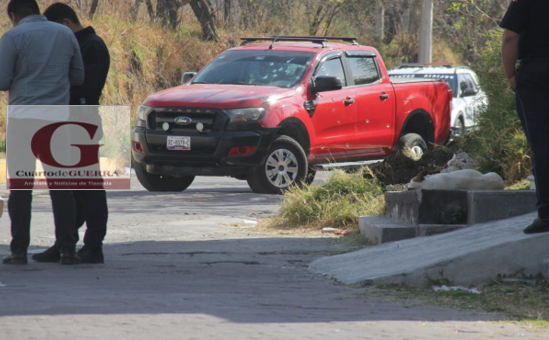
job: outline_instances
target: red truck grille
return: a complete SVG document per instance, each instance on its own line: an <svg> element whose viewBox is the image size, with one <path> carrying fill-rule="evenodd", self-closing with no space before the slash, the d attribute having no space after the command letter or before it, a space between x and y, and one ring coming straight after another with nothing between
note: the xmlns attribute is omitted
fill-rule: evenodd
<svg viewBox="0 0 549 340"><path fill-rule="evenodd" d="M148 128L158 131L166 131L181 132L190 131L194 132L198 131L207 132L221 131L224 119L220 114L212 110L198 109L169 109L159 108L156 109L148 115ZM200 130L197 126L200 122L202 129ZM165 129L165 123L168 124L168 130Z"/></svg>

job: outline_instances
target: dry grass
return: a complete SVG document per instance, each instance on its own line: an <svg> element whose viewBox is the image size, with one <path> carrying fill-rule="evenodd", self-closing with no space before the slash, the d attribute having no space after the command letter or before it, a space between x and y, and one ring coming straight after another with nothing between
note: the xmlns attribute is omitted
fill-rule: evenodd
<svg viewBox="0 0 549 340"><path fill-rule="evenodd" d="M430 288L415 288L398 285L379 286L364 293L357 294L357 297L366 296L382 296L391 297L397 300L413 301L417 303L464 310L471 310L500 313L507 316L510 320L524 322L538 327L549 328L549 281L542 279L530 279L507 282L503 280L498 280L487 286L479 287L480 295L464 291L435 292Z"/></svg>
<svg viewBox="0 0 549 340"><path fill-rule="evenodd" d="M364 178L363 171L369 171L366 167L358 173L351 174L340 171L335 172L321 185L294 187L289 190L285 195L278 214L274 218L263 222L262 227L281 231L296 230L300 232L318 232L324 227L331 227L352 232L358 230L358 216L374 216L383 214L385 207L382 185L375 179Z"/></svg>

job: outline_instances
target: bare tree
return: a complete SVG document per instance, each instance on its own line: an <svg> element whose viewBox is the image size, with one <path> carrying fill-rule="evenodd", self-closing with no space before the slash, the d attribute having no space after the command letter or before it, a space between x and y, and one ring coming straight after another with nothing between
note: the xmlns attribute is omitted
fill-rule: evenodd
<svg viewBox="0 0 549 340"><path fill-rule="evenodd" d="M99 1L101 0L92 0L91 6L90 8L89 17L90 19L93 18L96 12L99 5Z"/></svg>
<svg viewBox="0 0 549 340"><path fill-rule="evenodd" d="M82 11L82 0L74 0L79 11ZM69 3L70 5L70 2Z"/></svg>
<svg viewBox="0 0 549 340"><path fill-rule="evenodd" d="M225 24L231 24L231 0L225 0L223 9L224 11L224 18Z"/></svg>
<svg viewBox="0 0 549 340"><path fill-rule="evenodd" d="M307 13L309 25L309 35L314 36L318 34L322 26L324 26L324 35L328 35L329 30L332 23L335 17L339 12L344 5L344 0L331 0L327 1L323 0L308 0L304 3L307 9Z"/></svg>
<svg viewBox="0 0 549 340"><path fill-rule="evenodd" d="M171 28L175 30L179 24L180 20L179 18L178 11L182 6L188 4L191 0L157 0L156 12L156 16L165 27Z"/></svg>
<svg viewBox="0 0 549 340"><path fill-rule="evenodd" d="M191 0L190 4L193 11L200 23L203 31L203 36L204 40L208 40L212 41L219 42L219 38L216 27L215 20L215 12L211 3L210 0Z"/></svg>
<svg viewBox="0 0 549 340"><path fill-rule="evenodd" d="M130 8L130 14L133 22L137 19L137 16L141 3L145 2L150 19L153 20L155 17L155 13L153 5L151 1L152 0L135 0L135 2Z"/></svg>

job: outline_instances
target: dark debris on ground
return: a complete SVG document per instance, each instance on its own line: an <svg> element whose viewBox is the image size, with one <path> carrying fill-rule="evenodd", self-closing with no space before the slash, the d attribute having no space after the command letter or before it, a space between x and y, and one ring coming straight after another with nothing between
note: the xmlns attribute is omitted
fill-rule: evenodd
<svg viewBox="0 0 549 340"><path fill-rule="evenodd" d="M425 152L420 160L415 161L407 157L401 152L396 152L386 158L381 162L370 165L368 166L377 177L379 181L385 185L395 185L407 183L420 172L424 170L435 170L442 167L453 157L454 153L460 152L452 143L445 146L436 146Z"/></svg>

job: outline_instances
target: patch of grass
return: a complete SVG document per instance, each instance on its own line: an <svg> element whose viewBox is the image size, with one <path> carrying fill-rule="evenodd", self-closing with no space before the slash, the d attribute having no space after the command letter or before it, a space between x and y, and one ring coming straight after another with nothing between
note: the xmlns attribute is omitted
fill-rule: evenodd
<svg viewBox="0 0 549 340"><path fill-rule="evenodd" d="M268 224L275 228L303 228L310 229L314 228L318 230L322 227L331 227L358 231L358 216L370 216L383 214L385 206L383 194L383 188L380 182L375 178L365 178L363 172L370 171L365 167L357 173L351 174L340 171L334 172L322 185L294 187L285 194L278 214Z"/></svg>
<svg viewBox="0 0 549 340"><path fill-rule="evenodd" d="M549 280L536 281L534 285L526 280L522 281L516 282L495 281L490 285L480 288L481 294L475 294L464 291L442 291L436 292L429 288L415 288L399 285L387 285L371 288L367 292L358 294L357 297L364 296L385 296L397 301L404 300L415 303L467 310L502 313L512 321L524 322L536 327L549 328Z"/></svg>
<svg viewBox="0 0 549 340"><path fill-rule="evenodd" d="M512 185L506 187L505 190L529 190L530 188L530 181L526 179L524 179Z"/></svg>

